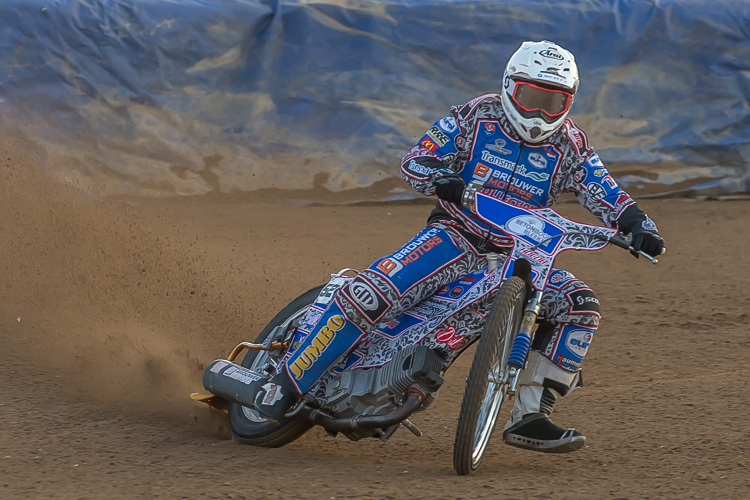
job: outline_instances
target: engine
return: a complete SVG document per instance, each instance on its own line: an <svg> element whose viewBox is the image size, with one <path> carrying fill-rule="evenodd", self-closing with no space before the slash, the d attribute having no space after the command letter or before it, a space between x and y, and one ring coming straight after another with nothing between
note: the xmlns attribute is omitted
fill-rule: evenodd
<svg viewBox="0 0 750 500"><path fill-rule="evenodd" d="M361 415L383 415L395 409L408 389L413 388L425 394L425 400L420 409L424 409L434 402L438 395L438 390L444 381L442 375L448 364L437 354L426 346L415 345L398 352L389 363L379 367L350 370L340 372L326 381L323 394L318 399L329 412L338 417L345 418ZM363 435L357 433L352 435L346 434L351 439L360 439ZM392 431L386 436L378 435L382 438L388 438Z"/></svg>

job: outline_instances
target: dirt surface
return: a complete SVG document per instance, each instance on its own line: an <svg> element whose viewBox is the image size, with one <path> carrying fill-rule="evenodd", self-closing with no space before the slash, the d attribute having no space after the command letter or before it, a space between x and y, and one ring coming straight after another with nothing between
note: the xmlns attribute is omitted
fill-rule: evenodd
<svg viewBox="0 0 750 500"><path fill-rule="evenodd" d="M467 478L454 475L451 459L455 426L470 356L465 356L450 370L436 405L413 419L425 434L421 439L401 430L387 443L330 438L319 427L281 449L258 449L232 441L222 420L187 396L200 388L202 366L214 358L226 355L237 342L252 339L282 305L343 267L362 267L397 247L422 227L429 205L304 206L286 201L287 195L182 198L165 200L96 200L83 189L56 181L53 174L65 166L12 130L0 137L0 498L118 498L473 499L481 498L632 499L744 499L750 497L750 428L746 419L750 403L748 294L750 277L747 243L750 202L645 201L641 204L660 225L670 251L656 267L616 249L563 256L558 262L593 286L601 299L604 319L584 365L585 385L557 405L555 421L581 429L589 439L586 449L570 455L543 455L507 447L496 436L478 473ZM588 222L593 219L573 202L558 205L566 215Z"/></svg>

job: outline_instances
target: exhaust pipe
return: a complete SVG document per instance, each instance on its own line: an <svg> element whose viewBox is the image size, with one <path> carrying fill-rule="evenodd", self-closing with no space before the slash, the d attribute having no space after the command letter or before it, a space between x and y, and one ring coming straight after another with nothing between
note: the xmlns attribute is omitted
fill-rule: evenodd
<svg viewBox="0 0 750 500"><path fill-rule="evenodd" d="M265 377L261 374L227 360L219 359L208 364L203 376L203 385L210 392L222 398L247 406L254 406L254 400L261 387L256 383Z"/></svg>
<svg viewBox="0 0 750 500"><path fill-rule="evenodd" d="M261 374L224 359L218 359L208 365L203 376L203 385L210 392L224 399L250 407L254 407L255 398L261 388L257 382L265 377ZM423 403L424 395L415 389L408 391L405 402L390 413L384 415L366 416L358 416L347 418L336 418L320 410L305 406L298 410L300 415L317 425L321 426L331 431L345 432L359 430L368 430L388 427L399 424L411 415Z"/></svg>
<svg viewBox="0 0 750 500"><path fill-rule="evenodd" d="M416 390L409 391L406 401L399 407L390 413L385 415L367 416L357 416L349 418L336 418L319 410L306 407L302 409L301 414L315 424L319 425L331 431L347 432L357 430L365 430L383 428L398 424L407 418L420 406L425 396Z"/></svg>

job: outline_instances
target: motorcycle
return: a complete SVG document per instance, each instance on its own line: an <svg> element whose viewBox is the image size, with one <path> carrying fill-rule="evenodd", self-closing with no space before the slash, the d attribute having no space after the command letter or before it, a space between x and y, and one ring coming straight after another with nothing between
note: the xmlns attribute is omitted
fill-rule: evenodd
<svg viewBox="0 0 750 500"><path fill-rule="evenodd" d="M280 447L298 438L314 425L321 425L332 437L340 433L354 441L373 436L386 442L400 426L421 437L421 431L409 418L413 413L427 409L437 398L446 370L473 342L479 341L465 386L455 437L453 463L458 474L467 475L477 470L486 451L503 402L513 399L533 341L542 296L557 255L566 250L599 250L611 244L634 252L629 236L619 234L616 229L573 221L548 208L530 209L517 207L492 196L495 190L473 181L464 191L463 204L484 221L512 238L514 245L507 255L489 254L487 267L466 275L390 321L380 324L298 401L277 426L263 418L244 394L249 383L271 375L292 355L317 322L338 289L354 278L356 271L348 268L332 275L329 282L301 294L274 317L254 342L241 342L226 359L215 360L206 367L202 381L209 394L194 393L190 396L227 415L229 426L236 440L258 446ZM235 361L242 351L248 351L240 364ZM655 264L659 261L645 253L638 252Z"/></svg>

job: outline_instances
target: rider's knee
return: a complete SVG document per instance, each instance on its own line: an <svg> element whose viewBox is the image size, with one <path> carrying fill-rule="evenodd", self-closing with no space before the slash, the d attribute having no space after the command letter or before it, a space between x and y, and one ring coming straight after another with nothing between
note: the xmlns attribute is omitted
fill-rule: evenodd
<svg viewBox="0 0 750 500"><path fill-rule="evenodd" d="M600 303L595 293L589 287L575 289L565 294L569 304L568 314L569 319L579 324L593 327L597 327L601 316Z"/></svg>
<svg viewBox="0 0 750 500"><path fill-rule="evenodd" d="M364 273L360 273L349 283L340 289L339 294L339 299L343 302L342 306L351 319L355 316L360 319L371 325L376 325L380 323L393 305L392 301L380 290L378 286L365 276Z"/></svg>

